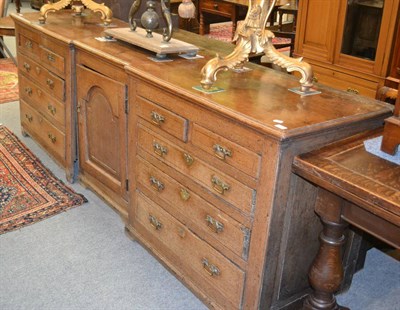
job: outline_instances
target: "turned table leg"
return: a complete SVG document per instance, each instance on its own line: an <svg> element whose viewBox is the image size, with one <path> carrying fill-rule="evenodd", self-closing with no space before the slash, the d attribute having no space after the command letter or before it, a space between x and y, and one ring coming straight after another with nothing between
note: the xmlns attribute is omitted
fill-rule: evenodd
<svg viewBox="0 0 400 310"><path fill-rule="evenodd" d="M347 225L347 224L341 221L339 223L326 220L321 217L321 220L323 224L323 230L320 235L320 246L319 251L313 262L309 272L309 280L312 287L313 291L304 302L303 309L323 310L344 309L348 309L337 304L334 294L339 288L342 280L343 280L343 270L341 254L341 248L345 241L345 237L343 233Z"/></svg>

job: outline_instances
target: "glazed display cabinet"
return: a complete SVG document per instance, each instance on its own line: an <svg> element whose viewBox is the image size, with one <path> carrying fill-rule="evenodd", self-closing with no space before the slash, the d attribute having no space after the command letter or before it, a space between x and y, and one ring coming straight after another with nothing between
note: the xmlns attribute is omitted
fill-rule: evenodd
<svg viewBox="0 0 400 310"><path fill-rule="evenodd" d="M316 80L321 83L353 93L374 97L378 88L384 85L385 79L389 72L391 59L400 52L394 48L394 41L399 11L399 0L340 0L336 1L314 0L301 0L299 4L298 19L295 49L295 54L302 57L313 66Z"/></svg>

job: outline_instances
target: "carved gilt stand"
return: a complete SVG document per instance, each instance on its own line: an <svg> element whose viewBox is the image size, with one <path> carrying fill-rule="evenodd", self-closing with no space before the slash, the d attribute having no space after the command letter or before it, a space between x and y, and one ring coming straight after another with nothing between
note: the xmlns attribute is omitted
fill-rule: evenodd
<svg viewBox="0 0 400 310"><path fill-rule="evenodd" d="M305 93L311 93L311 88L313 85L313 72L311 66L300 58L291 58L277 51L273 45L272 41L274 34L266 28L267 21L275 5L276 0L249 0L249 6L246 18L238 27L235 34L236 47L232 53L224 57L218 56L212 59L202 68L201 75L201 84L204 89L210 89L216 80L217 73L221 70L236 69L243 68L244 63L247 61L250 53L259 53L264 52L267 59L274 64L286 69L289 72L298 71L302 77L300 81L300 92Z"/></svg>
<svg viewBox="0 0 400 310"><path fill-rule="evenodd" d="M105 26L107 26L111 23L112 17L112 10L103 4L105 3L99 4L91 0L79 0L83 5L89 9L94 12L101 12L101 18L103 21ZM39 23L44 24L47 18L48 13L58 11L64 8L73 2L75 0L63 0L53 3L49 3L42 6L40 10L40 14ZM78 6L73 5L71 9L74 9L76 13L81 13L84 7Z"/></svg>

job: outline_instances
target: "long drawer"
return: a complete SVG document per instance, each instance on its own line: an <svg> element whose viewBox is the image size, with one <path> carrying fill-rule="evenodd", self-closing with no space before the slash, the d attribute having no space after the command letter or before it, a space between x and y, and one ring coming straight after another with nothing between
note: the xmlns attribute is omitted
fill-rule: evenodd
<svg viewBox="0 0 400 310"><path fill-rule="evenodd" d="M378 86L378 82L368 80L358 77L339 72L315 65L313 65L314 74L317 79L319 83L327 85L337 89L346 91L352 93L370 97L375 98L376 93Z"/></svg>
<svg viewBox="0 0 400 310"><path fill-rule="evenodd" d="M138 130L138 145L147 152L157 157L168 164L172 166L182 173L191 177L197 182L208 189L212 193L237 208L250 215L253 211L255 190L216 169L195 156L178 147L155 133L139 125Z"/></svg>
<svg viewBox="0 0 400 310"><path fill-rule="evenodd" d="M165 251L161 248L157 248L157 251L163 251L161 254L169 260L168 264L175 268L178 266L174 258L179 257L179 268L178 272L184 277L188 277L197 287L213 299L218 301L226 309L240 308L242 297L245 278L245 273L221 254L199 238L173 217L155 203L139 193L137 199L137 203L135 213L135 219L137 226L142 226L147 242L151 242L152 238L156 239L164 245Z"/></svg>
<svg viewBox="0 0 400 310"><path fill-rule="evenodd" d="M167 202L170 207L165 207L167 211L198 233L203 239L207 239L215 247L224 251L229 250L239 257L245 260L247 259L250 234L250 229L230 217L200 197L190 188L181 184L146 161L138 157L137 174L138 187L142 190L146 189L155 196Z"/></svg>
<svg viewBox="0 0 400 310"><path fill-rule="evenodd" d="M63 165L65 164L65 134L58 129L45 118L40 114L31 106L23 100L21 98L20 102L20 106L21 124L25 131L36 138L41 145L60 163Z"/></svg>
<svg viewBox="0 0 400 310"><path fill-rule="evenodd" d="M33 107L39 111L49 119L52 123L57 125L62 131L65 131L65 108L64 104L55 99L44 90L22 74L19 75L20 93L21 98L28 102Z"/></svg>

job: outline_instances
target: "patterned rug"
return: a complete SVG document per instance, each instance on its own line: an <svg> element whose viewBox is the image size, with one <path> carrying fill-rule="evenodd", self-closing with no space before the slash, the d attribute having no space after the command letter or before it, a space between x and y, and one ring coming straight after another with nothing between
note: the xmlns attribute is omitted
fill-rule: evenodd
<svg viewBox="0 0 400 310"><path fill-rule="evenodd" d="M0 125L0 234L8 232L39 221L51 216L55 215L70 208L80 205L87 201L85 197L76 193L53 175L17 137L4 126Z"/></svg>
<svg viewBox="0 0 400 310"><path fill-rule="evenodd" d="M0 59L0 104L19 100L18 79L17 68L10 58L5 59Z"/></svg>
<svg viewBox="0 0 400 310"><path fill-rule="evenodd" d="M228 42L232 42L232 22L221 22L223 23L218 23L210 24L210 33L205 35L206 37L211 38L217 40ZM291 40L288 38L276 37L272 39L274 44L280 43L278 44L289 44ZM277 50L281 51L281 52L290 50L290 48L289 47L285 47Z"/></svg>

